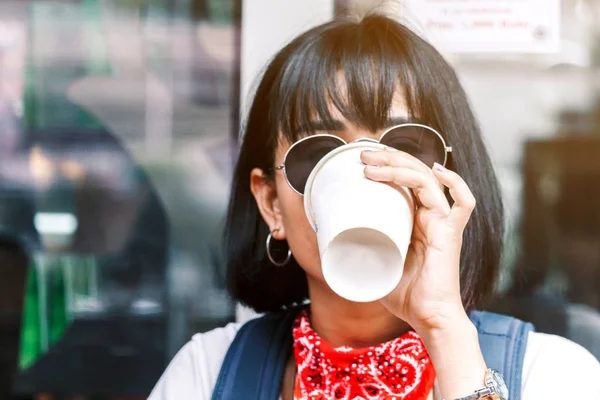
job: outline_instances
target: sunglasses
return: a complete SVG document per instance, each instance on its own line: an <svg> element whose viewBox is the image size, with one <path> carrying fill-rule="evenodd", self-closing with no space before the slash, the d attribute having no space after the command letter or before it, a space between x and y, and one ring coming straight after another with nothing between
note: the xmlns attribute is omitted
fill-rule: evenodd
<svg viewBox="0 0 600 400"><path fill-rule="evenodd" d="M351 143L366 141L381 144L409 154L431 167L436 163L445 166L448 158L448 153L452 152L452 147L447 146L445 141L441 134L432 128L424 125L413 123L408 123L391 127L384 132L378 140L367 138L360 138ZM303 195L308 178L315 167L323 157L333 150L349 143L339 137L329 134L317 134L298 140L289 148L284 157L283 164L275 166L275 170L283 171L290 187L299 194Z"/></svg>

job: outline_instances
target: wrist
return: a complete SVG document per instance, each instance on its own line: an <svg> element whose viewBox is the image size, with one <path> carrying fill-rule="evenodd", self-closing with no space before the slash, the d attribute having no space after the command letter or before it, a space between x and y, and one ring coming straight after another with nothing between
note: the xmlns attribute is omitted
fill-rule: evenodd
<svg viewBox="0 0 600 400"><path fill-rule="evenodd" d="M477 329L465 314L465 317L459 316L450 323L441 328L431 329L423 333L418 332L431 358L439 364L445 364L457 362L466 356L481 355L479 344Z"/></svg>
<svg viewBox="0 0 600 400"><path fill-rule="evenodd" d="M455 336L461 334L468 334L476 331L466 312L461 303L456 304L444 304L436 314L436 316L430 318L426 321L416 324L413 327L423 340L433 342L442 341L446 341L449 336Z"/></svg>
<svg viewBox="0 0 600 400"><path fill-rule="evenodd" d="M462 316L457 314L453 319L448 317L448 322L433 329L420 333L421 337L436 370L438 381L443 398L450 400L465 397L484 386L484 379L487 369L486 364L480 349L477 330L464 311Z"/></svg>

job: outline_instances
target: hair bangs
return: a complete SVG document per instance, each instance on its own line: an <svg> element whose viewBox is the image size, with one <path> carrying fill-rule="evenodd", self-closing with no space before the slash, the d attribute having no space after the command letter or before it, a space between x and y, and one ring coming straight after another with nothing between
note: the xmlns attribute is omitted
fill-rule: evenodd
<svg viewBox="0 0 600 400"><path fill-rule="evenodd" d="M305 42L286 63L282 69L272 98L274 102L271 106L273 120L279 122L277 127L283 138L293 143L301 137L313 133L311 127L316 120L324 131L339 130L339 119L334 115L339 113L350 124L373 132L385 128L390 116L394 96L399 94L407 105L409 117L419 114L417 104L413 95L415 83L410 72L412 68L401 55L403 51L401 44L392 40L382 41L377 39L382 34L375 31L381 27L346 22L346 26L331 29L316 40Z"/></svg>

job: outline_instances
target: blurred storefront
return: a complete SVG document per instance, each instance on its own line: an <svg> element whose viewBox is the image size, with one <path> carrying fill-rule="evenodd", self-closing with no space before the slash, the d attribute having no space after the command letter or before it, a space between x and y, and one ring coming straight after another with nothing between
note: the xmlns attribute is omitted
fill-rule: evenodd
<svg viewBox="0 0 600 400"><path fill-rule="evenodd" d="M1 399L10 396L30 397L41 393L96 398L142 398L147 395L172 356L193 333L211 329L234 319L234 306L225 292L219 240L238 128L239 44L239 7L233 1L103 0L76 1L5 1L0 4L0 253L5 254L2 275L3 291L13 296L2 303L4 348L18 348L2 366Z"/></svg>

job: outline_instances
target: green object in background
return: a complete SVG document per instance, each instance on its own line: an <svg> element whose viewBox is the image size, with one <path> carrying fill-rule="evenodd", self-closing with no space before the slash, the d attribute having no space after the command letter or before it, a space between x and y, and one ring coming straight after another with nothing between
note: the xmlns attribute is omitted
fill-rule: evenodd
<svg viewBox="0 0 600 400"><path fill-rule="evenodd" d="M69 320L67 312L66 290L64 276L62 272L63 270L60 260L52 271L50 285L52 297L50 302L51 306L49 313L49 317L50 321L49 326L49 345L53 344L61 338L69 325Z"/></svg>
<svg viewBox="0 0 600 400"><path fill-rule="evenodd" d="M28 269L21 336L19 367L24 370L32 365L55 343L64 335L69 323L69 307L66 296L67 289L64 274L66 264L63 256L52 260L39 255Z"/></svg>
<svg viewBox="0 0 600 400"><path fill-rule="evenodd" d="M38 358L42 352L42 348L40 340L39 306L37 284L37 272L35 266L33 262L28 267L24 305L20 344L19 369L25 369L31 366Z"/></svg>
<svg viewBox="0 0 600 400"><path fill-rule="evenodd" d="M83 0L74 4L40 1L32 2L29 8L27 62L25 68L24 113L23 121L25 128L66 127L96 128L101 126L100 122L67 98L67 92L70 86L78 80L87 76L109 75L111 70L103 34L102 17L99 0ZM70 308L73 304L71 281L65 281L65 270L82 270L86 276L90 270L86 258L58 256L34 256L28 270L21 332L19 369L30 368L54 343L62 338L70 322Z"/></svg>

